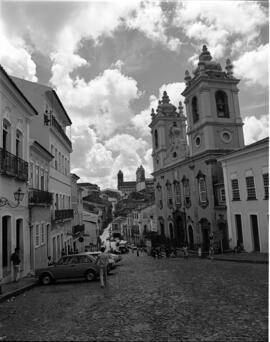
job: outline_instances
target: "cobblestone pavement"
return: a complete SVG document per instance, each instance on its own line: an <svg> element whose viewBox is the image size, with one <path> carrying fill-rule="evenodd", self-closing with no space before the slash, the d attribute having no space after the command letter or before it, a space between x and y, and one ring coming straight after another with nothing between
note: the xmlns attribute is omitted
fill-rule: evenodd
<svg viewBox="0 0 270 342"><path fill-rule="evenodd" d="M83 281L63 282L45 287L39 286L15 298L0 304L0 334L9 340L106 341L268 341L268 265L245 264L195 259L185 260L181 258L156 260L146 255L138 257L134 254L124 255L121 264L108 279L110 285L105 289L101 289L98 282L87 283Z"/></svg>

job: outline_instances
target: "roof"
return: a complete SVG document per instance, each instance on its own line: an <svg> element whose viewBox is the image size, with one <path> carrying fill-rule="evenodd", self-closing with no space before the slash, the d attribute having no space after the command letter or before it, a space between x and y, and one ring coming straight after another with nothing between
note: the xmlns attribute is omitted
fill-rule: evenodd
<svg viewBox="0 0 270 342"><path fill-rule="evenodd" d="M1 64L0 65L0 69L8 79L13 86L16 90L22 97L28 105L29 105L36 115L38 115L38 113L36 109L23 93L16 84L13 80L11 76L9 76L7 72L5 70Z"/></svg>
<svg viewBox="0 0 270 342"><path fill-rule="evenodd" d="M263 145L268 145L269 148L269 137L266 137L266 138L259 140L254 143L244 146L244 147L220 157L220 158L217 159L220 161L226 160L232 157L232 158L239 155L240 154L244 153L248 153L250 150L255 149L261 147L266 147Z"/></svg>
<svg viewBox="0 0 270 342"><path fill-rule="evenodd" d="M67 113L63 105L54 89L48 86L39 83L33 82L26 80L13 76L12 75L12 79L14 82L31 102L35 103L36 108L41 112L43 109L44 103L40 101L44 96L44 94L48 94L49 93L53 94L61 108L70 126L72 122ZM39 95L39 98L36 96Z"/></svg>

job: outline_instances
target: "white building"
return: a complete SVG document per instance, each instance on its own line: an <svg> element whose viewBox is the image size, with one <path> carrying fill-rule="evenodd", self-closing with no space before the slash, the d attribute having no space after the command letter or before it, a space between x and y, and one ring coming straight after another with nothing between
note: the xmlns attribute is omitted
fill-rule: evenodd
<svg viewBox="0 0 270 342"><path fill-rule="evenodd" d="M53 193L53 199L51 223L51 229L49 233L49 238L50 254L55 262L60 258L62 249L67 245L72 245L72 226L73 210L71 204L71 190L70 167L70 154L72 151L72 144L66 133L66 127L71 125L72 123L66 111L56 93L52 88L36 83L13 77L13 80L26 97L38 111L38 115L32 121L30 127L30 137L35 140L46 149L54 156L50 166L49 191Z"/></svg>
<svg viewBox="0 0 270 342"><path fill-rule="evenodd" d="M245 250L249 252L254 251L268 253L268 239L269 217L268 207L269 181L268 164L269 146L268 148L269 139L266 138L227 155L219 159L222 163L226 197L227 215L230 247L233 248L237 245L237 240L242 243Z"/></svg>
<svg viewBox="0 0 270 342"><path fill-rule="evenodd" d="M97 248L97 242L99 235L100 230L99 223L99 215L89 211L85 210L83 210L83 214L84 234L84 244L85 250L87 250L91 251Z"/></svg>
<svg viewBox="0 0 270 342"><path fill-rule="evenodd" d="M30 271L30 248L29 243L30 239L28 207L27 183L28 179L29 143L29 130L30 120L38 114L35 109L14 83L2 67L0 65L0 120L1 124L0 135L0 278L5 283L12 280L12 271L10 257L16 247L20 248L21 268L21 276L27 275ZM20 188L25 195L19 206L13 208L10 206L16 206L14 199L14 193Z"/></svg>

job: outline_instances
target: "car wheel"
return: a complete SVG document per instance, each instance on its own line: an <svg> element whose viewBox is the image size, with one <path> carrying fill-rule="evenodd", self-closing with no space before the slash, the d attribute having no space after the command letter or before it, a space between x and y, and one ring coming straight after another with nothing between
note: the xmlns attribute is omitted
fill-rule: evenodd
<svg viewBox="0 0 270 342"><path fill-rule="evenodd" d="M40 277L40 281L43 285L47 285L51 284L52 280L52 278L49 274L45 274Z"/></svg>
<svg viewBox="0 0 270 342"><path fill-rule="evenodd" d="M85 275L86 281L92 281L96 279L96 273L95 275L94 271L90 270L88 270Z"/></svg>

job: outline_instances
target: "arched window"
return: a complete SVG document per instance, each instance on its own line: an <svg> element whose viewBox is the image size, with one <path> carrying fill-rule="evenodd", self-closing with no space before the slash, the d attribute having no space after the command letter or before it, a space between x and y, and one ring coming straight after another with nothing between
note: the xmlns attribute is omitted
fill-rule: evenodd
<svg viewBox="0 0 270 342"><path fill-rule="evenodd" d="M16 132L16 156L22 158L22 138L23 136L20 130L17 129Z"/></svg>
<svg viewBox="0 0 270 342"><path fill-rule="evenodd" d="M169 207L172 207L173 203L172 192L172 187L170 182L168 181L166 182L167 192L167 202Z"/></svg>
<svg viewBox="0 0 270 342"><path fill-rule="evenodd" d="M189 208L191 205L190 190L189 179L186 178L186 176L183 176L182 180L183 186L183 190L184 204L186 208Z"/></svg>
<svg viewBox="0 0 270 342"><path fill-rule="evenodd" d="M205 207L208 205L207 190L206 179L204 174L200 171L199 171L196 177L198 182L199 201L199 205L203 207Z"/></svg>
<svg viewBox="0 0 270 342"><path fill-rule="evenodd" d="M215 96L216 102L217 116L220 117L229 117L229 113L228 102L227 94L223 91L220 90L216 92Z"/></svg>
<svg viewBox="0 0 270 342"><path fill-rule="evenodd" d="M192 109L193 123L196 123L199 119L198 104L197 98L195 95L192 99Z"/></svg>
<svg viewBox="0 0 270 342"><path fill-rule="evenodd" d="M158 132L159 131L155 130L154 135L155 143L155 147L158 148L159 146L158 136Z"/></svg>

